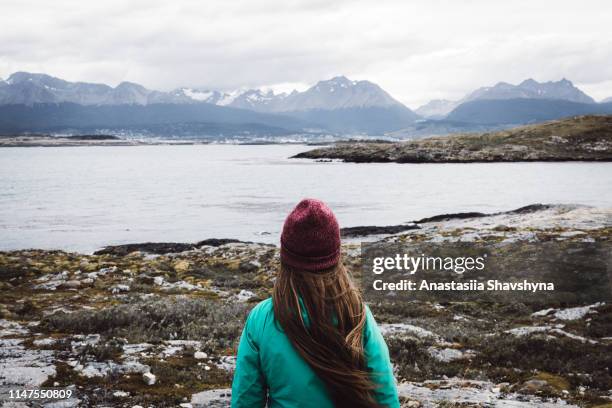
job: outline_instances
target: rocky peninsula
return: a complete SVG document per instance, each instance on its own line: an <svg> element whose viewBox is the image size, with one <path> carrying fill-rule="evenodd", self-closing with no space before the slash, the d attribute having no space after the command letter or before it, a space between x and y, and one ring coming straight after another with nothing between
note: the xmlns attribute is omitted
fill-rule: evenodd
<svg viewBox="0 0 612 408"><path fill-rule="evenodd" d="M264 244L210 239L191 244L169 243L130 244L104 248L93 254L37 249L0 252L0 387L65 387L75 391L73 399L62 401L62 407L83 406L228 407L236 347L246 315L257 302L270 296L279 262L278 246ZM438 302L416 301L401 304L390 298L369 303L389 346L396 372L403 407L553 407L558 406L609 407L612 402L612 305L603 303L554 305L524 303ZM408 227L351 229L344 236L379 234L376 239L391 242L478 242L498 246L513 242L610 242L612 238L612 210L570 205L537 205L499 214L466 213L441 215L416 221ZM348 241L343 244L343 260L359 280L360 244Z"/></svg>
<svg viewBox="0 0 612 408"><path fill-rule="evenodd" d="M577 117L506 130L476 134L464 134L442 137L435 137L419 140L393 143L359 142L341 142L329 147L318 148L298 154L293 158L302 158L322 160L338 159L347 162L365 163L370 162L424 163L516 162L527 161L612 161L612 116L599 116L591 115Z"/></svg>

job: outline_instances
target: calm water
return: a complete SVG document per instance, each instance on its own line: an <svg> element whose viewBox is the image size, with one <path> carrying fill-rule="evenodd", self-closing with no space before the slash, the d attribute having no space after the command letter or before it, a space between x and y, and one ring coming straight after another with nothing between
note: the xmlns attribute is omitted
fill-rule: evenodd
<svg viewBox="0 0 612 408"><path fill-rule="evenodd" d="M0 249L53 248L88 251L110 244L149 241L172 241L191 242L211 237L276 242L281 225L288 211L303 197L319 197L331 205L343 226L396 224L441 213L468 211L489 212L512 209L532 203L578 203L612 208L612 163L524 163L492 164L367 164L321 163L286 158L308 147L291 145L253 146L205 145L195 146L17 148L0 148Z"/></svg>

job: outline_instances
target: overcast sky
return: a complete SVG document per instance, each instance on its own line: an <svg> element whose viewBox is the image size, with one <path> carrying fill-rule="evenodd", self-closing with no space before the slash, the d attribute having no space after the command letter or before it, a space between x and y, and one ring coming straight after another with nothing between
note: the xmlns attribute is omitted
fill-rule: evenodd
<svg viewBox="0 0 612 408"><path fill-rule="evenodd" d="M501 81L516 83L528 77L541 81L568 78L597 100L612 96L612 2L603 0L562 1L558 0L496 1L491 0L355 1L316 0L312 1L271 0L111 0L95 1L69 0L2 0L0 11L0 77L4 79L14 71L43 72L69 80L107 83L113 86L124 80L140 83L150 88L164 90L185 86L227 90L242 87L266 86L275 89L305 88L321 79L343 74L352 79L367 79L380 85L397 99L413 108L434 98L458 99L471 90Z"/></svg>

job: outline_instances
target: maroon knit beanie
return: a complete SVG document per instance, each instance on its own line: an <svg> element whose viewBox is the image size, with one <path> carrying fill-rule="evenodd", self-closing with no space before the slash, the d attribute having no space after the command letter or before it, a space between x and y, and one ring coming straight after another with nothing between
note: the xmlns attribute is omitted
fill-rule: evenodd
<svg viewBox="0 0 612 408"><path fill-rule="evenodd" d="M340 257L340 229L336 218L331 209L321 201L314 199L303 199L286 218L281 236L281 261L286 265L305 270L314 272L329 268L337 264Z"/></svg>

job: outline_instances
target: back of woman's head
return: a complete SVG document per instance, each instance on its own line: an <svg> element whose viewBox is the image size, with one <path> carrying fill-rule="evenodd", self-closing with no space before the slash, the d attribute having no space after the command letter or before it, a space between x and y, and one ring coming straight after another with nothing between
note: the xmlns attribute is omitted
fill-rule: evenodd
<svg viewBox="0 0 612 408"><path fill-rule="evenodd" d="M317 200L307 199L300 202L285 221L281 241L281 266L274 289L273 298L275 317L296 349L324 383L336 406L359 407L379 407L372 396L374 385L367 370L362 341L362 334L366 319L365 307L359 292L355 287L347 271L340 261L340 230L335 216L325 204Z"/></svg>

